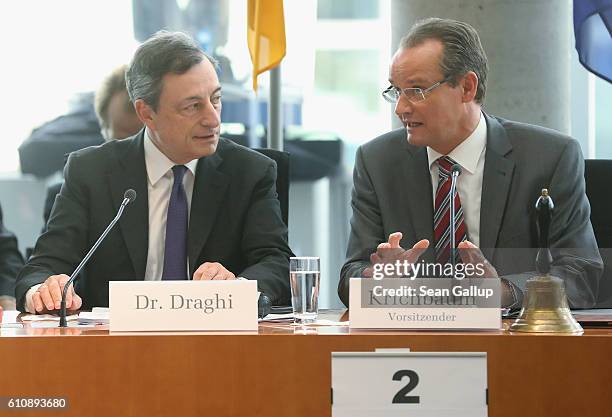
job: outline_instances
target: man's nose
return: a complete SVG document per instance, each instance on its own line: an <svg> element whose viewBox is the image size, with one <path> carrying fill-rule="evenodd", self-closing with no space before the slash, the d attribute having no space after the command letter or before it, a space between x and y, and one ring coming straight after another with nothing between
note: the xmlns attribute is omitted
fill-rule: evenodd
<svg viewBox="0 0 612 417"><path fill-rule="evenodd" d="M403 115L409 115L412 113L413 107L413 103L409 100L406 98L404 94L400 94L399 98L395 105L395 112L397 116L401 119L403 119Z"/></svg>
<svg viewBox="0 0 612 417"><path fill-rule="evenodd" d="M220 116L220 112L213 104L209 102L203 109L201 117L200 122L203 126L212 127L216 127L220 125L221 121Z"/></svg>

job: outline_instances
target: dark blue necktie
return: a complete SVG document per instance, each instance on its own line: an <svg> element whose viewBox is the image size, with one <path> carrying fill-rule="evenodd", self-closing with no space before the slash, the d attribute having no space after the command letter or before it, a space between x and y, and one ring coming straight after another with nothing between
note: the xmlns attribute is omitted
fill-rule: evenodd
<svg viewBox="0 0 612 417"><path fill-rule="evenodd" d="M163 280L180 280L187 279L187 242L188 220L188 206L186 194L183 184L183 178L187 168L183 165L177 165L172 168L174 175L174 181L168 207L167 218L164 257Z"/></svg>

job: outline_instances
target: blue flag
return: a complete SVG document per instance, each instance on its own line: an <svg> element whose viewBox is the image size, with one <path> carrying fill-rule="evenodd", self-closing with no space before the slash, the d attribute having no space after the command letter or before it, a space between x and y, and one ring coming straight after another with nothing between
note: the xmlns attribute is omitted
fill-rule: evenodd
<svg viewBox="0 0 612 417"><path fill-rule="evenodd" d="M609 82L612 82L612 0L574 0L573 7L573 14L576 49L578 53L580 62L586 69Z"/></svg>

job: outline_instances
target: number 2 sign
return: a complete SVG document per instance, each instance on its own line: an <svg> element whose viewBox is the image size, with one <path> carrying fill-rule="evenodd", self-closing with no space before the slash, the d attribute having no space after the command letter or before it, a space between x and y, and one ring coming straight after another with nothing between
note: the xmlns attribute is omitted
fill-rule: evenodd
<svg viewBox="0 0 612 417"><path fill-rule="evenodd" d="M398 353L374 352L332 352L332 417L355 417L366 416L389 417L400 416L423 417L470 417L487 416L487 353L463 352L435 353L416 352Z"/></svg>

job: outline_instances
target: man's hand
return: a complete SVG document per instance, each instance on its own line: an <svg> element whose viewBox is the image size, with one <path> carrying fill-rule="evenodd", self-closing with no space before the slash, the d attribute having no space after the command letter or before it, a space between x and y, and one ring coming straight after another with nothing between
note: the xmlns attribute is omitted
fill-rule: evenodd
<svg viewBox="0 0 612 417"><path fill-rule="evenodd" d="M69 280L69 276L62 274L60 275L53 275L48 278L43 283L33 295L32 300L36 313L41 313L60 309L62 294L65 284ZM82 299L75 293L73 285L71 284L68 290L66 298L66 308L69 310L78 310L82 304Z"/></svg>
<svg viewBox="0 0 612 417"><path fill-rule="evenodd" d="M201 265L194 273L193 280L232 280L236 278L234 274L230 271L225 268L222 264L215 262L206 262Z"/></svg>
<svg viewBox="0 0 612 417"><path fill-rule="evenodd" d="M467 240L460 243L457 247L459 250L460 256L464 264L471 264L475 265L479 264L483 266L484 274L476 274L470 277L483 278L499 278L497 271L488 261L477 246ZM501 303L502 307L516 306L514 305L521 300L515 300L515 292L511 287L512 285L508 280L501 278ZM516 291L521 291L517 289Z"/></svg>
<svg viewBox="0 0 612 417"><path fill-rule="evenodd" d="M381 263L394 263L398 260L403 262L405 261L411 265L417 262L419 258L429 246L429 241L425 239L418 241L411 249L405 250L399 245L402 238L402 232L396 232L389 235L388 242L384 242L378 245L377 251L370 256L370 261L373 265ZM363 271L363 276L368 278L373 277L373 267L368 267Z"/></svg>
<svg viewBox="0 0 612 417"><path fill-rule="evenodd" d="M478 247L469 241L465 240L457 245L461 259L464 264L470 264L475 265L479 264L482 265L484 273L482 275L478 274L471 277L479 278L498 278L498 274L496 270L484 256Z"/></svg>

